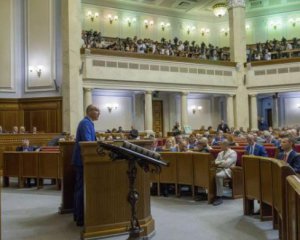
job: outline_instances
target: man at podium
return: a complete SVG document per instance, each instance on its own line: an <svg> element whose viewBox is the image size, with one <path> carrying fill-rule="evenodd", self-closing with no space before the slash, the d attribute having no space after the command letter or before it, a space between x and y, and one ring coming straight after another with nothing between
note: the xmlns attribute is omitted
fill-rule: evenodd
<svg viewBox="0 0 300 240"><path fill-rule="evenodd" d="M97 121L100 115L100 111L97 107L93 105L89 105L86 109L86 115L80 122L77 128L75 145L73 155L72 164L74 164L76 177L74 193L74 219L78 226L83 226L84 222L83 221L83 215L84 217L83 211L84 207L83 202L83 162L81 156L81 151L79 143L83 141L96 141L96 136L93 121Z"/></svg>

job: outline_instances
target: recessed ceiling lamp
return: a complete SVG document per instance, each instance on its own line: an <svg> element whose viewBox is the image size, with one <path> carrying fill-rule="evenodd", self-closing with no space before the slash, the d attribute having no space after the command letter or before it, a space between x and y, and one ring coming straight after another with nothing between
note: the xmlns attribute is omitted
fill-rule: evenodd
<svg viewBox="0 0 300 240"><path fill-rule="evenodd" d="M212 6L214 15L218 17L222 17L226 15L227 9L227 7L225 3L218 3Z"/></svg>

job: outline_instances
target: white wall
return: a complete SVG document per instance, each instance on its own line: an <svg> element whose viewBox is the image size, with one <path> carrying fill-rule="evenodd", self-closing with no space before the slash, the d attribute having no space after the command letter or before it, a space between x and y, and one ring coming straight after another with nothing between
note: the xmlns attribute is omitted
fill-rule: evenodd
<svg viewBox="0 0 300 240"><path fill-rule="evenodd" d="M104 131L107 129L118 128L118 126L122 126L124 130L129 130L133 122L132 114L133 112L133 101L132 96L111 96L101 95L101 93L96 93L96 95L93 95L93 103L100 108L101 114L99 120L95 122L95 129L98 131ZM119 108L113 109L110 113L106 106L108 104L117 104Z"/></svg>
<svg viewBox="0 0 300 240"><path fill-rule="evenodd" d="M203 124L206 128L212 125L212 118L211 105L211 101L210 99L198 98L190 98L189 96L188 101L188 117L189 125L190 125L192 129L200 129ZM202 110L196 110L195 114L194 112L193 114L192 108L192 106L202 106Z"/></svg>
<svg viewBox="0 0 300 240"><path fill-rule="evenodd" d="M284 118L285 121L284 126L292 127L295 126L300 126L300 108L298 107L300 104L300 96L298 97L287 97L283 98Z"/></svg>

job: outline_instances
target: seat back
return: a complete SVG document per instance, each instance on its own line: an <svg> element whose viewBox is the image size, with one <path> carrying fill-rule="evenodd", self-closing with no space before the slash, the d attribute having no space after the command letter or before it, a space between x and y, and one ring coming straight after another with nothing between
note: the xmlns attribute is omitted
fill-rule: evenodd
<svg viewBox="0 0 300 240"><path fill-rule="evenodd" d="M297 176L293 175L287 177L286 189L286 193L287 221L287 239L290 240L296 240L300 239L300 180Z"/></svg>
<svg viewBox="0 0 300 240"><path fill-rule="evenodd" d="M244 198L260 200L260 157L259 157L252 155L244 155L242 158L243 164L244 184Z"/></svg>

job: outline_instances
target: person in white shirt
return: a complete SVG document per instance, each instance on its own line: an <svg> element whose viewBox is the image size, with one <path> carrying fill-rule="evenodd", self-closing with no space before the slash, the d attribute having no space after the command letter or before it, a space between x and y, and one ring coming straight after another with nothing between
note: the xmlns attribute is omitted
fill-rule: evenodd
<svg viewBox="0 0 300 240"><path fill-rule="evenodd" d="M220 142L220 146L222 151L220 152L215 160L215 164L217 168L216 173L216 178L215 176L216 182L216 197L213 203L214 207L215 206L222 204L223 202L222 198L223 194L223 182L224 178L231 178L231 170L230 168L236 164L237 158L237 153L233 150L229 148L229 144L228 140L222 140L224 141Z"/></svg>

